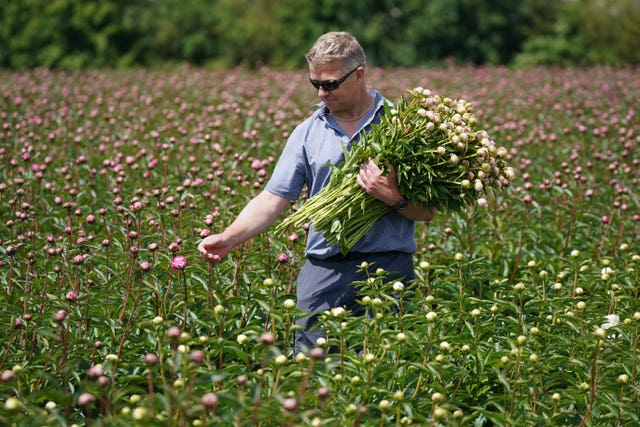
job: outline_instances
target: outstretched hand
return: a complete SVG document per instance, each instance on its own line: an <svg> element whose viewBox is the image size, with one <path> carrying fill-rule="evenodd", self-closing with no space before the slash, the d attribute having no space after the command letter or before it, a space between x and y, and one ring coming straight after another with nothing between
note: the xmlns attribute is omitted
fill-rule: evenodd
<svg viewBox="0 0 640 427"><path fill-rule="evenodd" d="M203 239L198 246L198 251L203 259L208 262L214 264L220 262L233 248L223 237L221 234L214 234Z"/></svg>

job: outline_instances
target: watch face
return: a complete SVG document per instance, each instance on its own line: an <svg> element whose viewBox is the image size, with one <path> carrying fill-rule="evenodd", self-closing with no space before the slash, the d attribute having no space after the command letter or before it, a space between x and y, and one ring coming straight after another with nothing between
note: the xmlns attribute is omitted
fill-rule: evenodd
<svg viewBox="0 0 640 427"><path fill-rule="evenodd" d="M408 205L408 201L404 198L402 200L397 203L394 207L394 209L398 211L406 209Z"/></svg>

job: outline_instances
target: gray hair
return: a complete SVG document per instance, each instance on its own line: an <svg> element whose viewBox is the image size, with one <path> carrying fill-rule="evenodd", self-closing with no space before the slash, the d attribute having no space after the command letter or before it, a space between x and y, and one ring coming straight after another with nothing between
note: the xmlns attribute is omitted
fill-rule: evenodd
<svg viewBox="0 0 640 427"><path fill-rule="evenodd" d="M333 61L337 61L342 72L347 72L358 66L366 66L366 55L363 49L355 37L346 32L328 32L319 37L305 57L309 65L319 65L328 63Z"/></svg>

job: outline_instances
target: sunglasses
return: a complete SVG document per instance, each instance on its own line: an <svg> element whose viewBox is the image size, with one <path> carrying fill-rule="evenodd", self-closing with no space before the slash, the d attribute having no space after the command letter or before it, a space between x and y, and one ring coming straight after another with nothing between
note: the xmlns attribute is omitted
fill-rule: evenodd
<svg viewBox="0 0 640 427"><path fill-rule="evenodd" d="M320 88L328 92L334 91L334 90L338 89L341 84L353 73L361 66L359 65L341 78L333 80L321 81L314 80L309 77L309 80L313 87L317 90Z"/></svg>

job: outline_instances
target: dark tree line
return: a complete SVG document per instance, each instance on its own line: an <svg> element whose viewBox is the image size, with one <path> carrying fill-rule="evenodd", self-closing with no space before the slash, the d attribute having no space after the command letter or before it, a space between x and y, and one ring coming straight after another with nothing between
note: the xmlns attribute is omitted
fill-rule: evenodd
<svg viewBox="0 0 640 427"><path fill-rule="evenodd" d="M639 64L640 52L634 45L640 38L640 3L636 0L529 0L515 1L489 0L198 0L6 0L0 3L0 67L14 69L37 67L64 68L158 66L184 62L212 67L253 66L296 67L304 64L303 55L318 35L330 30L346 30L356 35L367 50L371 64L385 66L413 66L435 64L445 60L481 64L528 65L537 64L586 65L598 63L611 64Z"/></svg>

